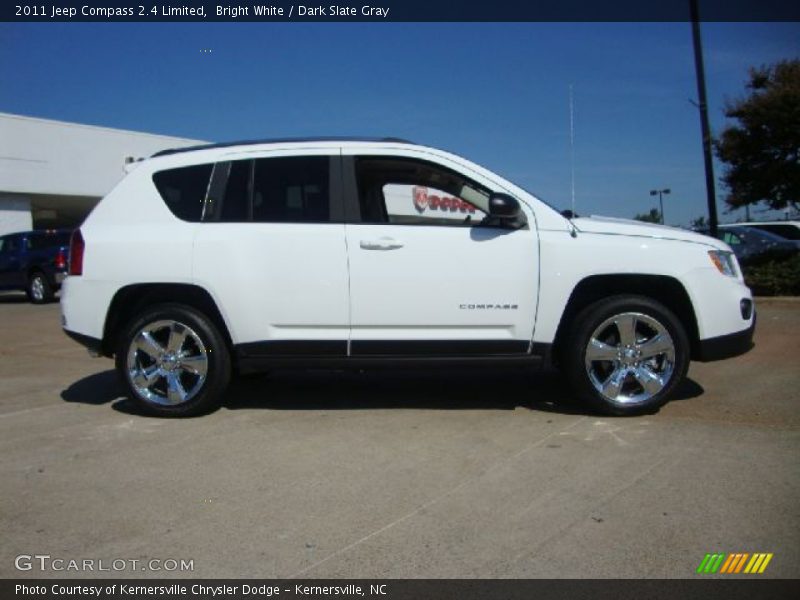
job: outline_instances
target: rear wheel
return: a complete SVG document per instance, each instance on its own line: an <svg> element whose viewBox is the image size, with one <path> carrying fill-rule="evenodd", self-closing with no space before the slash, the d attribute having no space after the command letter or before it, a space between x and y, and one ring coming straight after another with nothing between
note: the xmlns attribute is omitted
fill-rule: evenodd
<svg viewBox="0 0 800 600"><path fill-rule="evenodd" d="M231 369L229 352L224 339L213 322L202 313L190 307L176 304L163 304L146 309L130 323L120 338L116 354L116 367L133 401L148 413L164 416L191 416L211 411L219 406L230 378Z"/></svg>
<svg viewBox="0 0 800 600"><path fill-rule="evenodd" d="M35 271L29 278L26 292L30 301L35 304L44 304L52 301L54 297L54 293L52 287L44 274L40 271Z"/></svg>
<svg viewBox="0 0 800 600"><path fill-rule="evenodd" d="M632 415L652 412L666 402L674 389L687 374L689 359L689 340L681 323L669 309L650 298L638 296L615 296L590 305L579 314L568 336L563 359L570 382L579 396L605 413L617 415Z"/></svg>

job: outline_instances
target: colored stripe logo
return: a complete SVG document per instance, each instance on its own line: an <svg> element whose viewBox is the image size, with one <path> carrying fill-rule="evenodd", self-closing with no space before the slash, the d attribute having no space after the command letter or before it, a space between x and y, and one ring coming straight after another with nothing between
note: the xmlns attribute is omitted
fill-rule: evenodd
<svg viewBox="0 0 800 600"><path fill-rule="evenodd" d="M697 568L696 573L701 574L762 574L773 557L773 553L707 553Z"/></svg>

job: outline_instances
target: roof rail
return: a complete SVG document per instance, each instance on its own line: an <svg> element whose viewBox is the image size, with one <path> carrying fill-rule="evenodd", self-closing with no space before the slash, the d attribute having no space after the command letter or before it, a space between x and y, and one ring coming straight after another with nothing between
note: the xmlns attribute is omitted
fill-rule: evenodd
<svg viewBox="0 0 800 600"><path fill-rule="evenodd" d="M167 149L158 152L152 155L151 158L188 152L237 146L242 146L264 144L290 143L295 142L382 142L405 143L409 144L414 143L404 139L393 137L304 137L296 138L281 138L237 141L206 144L179 148Z"/></svg>

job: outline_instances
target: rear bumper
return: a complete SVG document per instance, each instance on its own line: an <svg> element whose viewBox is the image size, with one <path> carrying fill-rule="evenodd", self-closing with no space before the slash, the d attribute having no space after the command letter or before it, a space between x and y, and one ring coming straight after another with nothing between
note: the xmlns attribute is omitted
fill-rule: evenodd
<svg viewBox="0 0 800 600"><path fill-rule="evenodd" d="M62 327L66 330L91 338L102 339L104 334L104 327L107 310L118 287L114 284L107 282L89 280L81 276L68 276L63 281L60 306L62 319Z"/></svg>
<svg viewBox="0 0 800 600"><path fill-rule="evenodd" d="M700 340L697 355L693 358L701 362L707 362L725 359L740 355L746 353L754 347L753 338L756 322L756 315L754 314L750 327L742 331L703 340Z"/></svg>
<svg viewBox="0 0 800 600"><path fill-rule="evenodd" d="M63 329L64 333L70 338L86 348L91 356L97 357L102 355L102 344L101 340L65 329Z"/></svg>

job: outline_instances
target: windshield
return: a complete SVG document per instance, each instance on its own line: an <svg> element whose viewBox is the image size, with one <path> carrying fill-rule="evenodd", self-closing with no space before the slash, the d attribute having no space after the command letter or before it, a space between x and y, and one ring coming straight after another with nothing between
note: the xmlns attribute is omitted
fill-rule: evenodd
<svg viewBox="0 0 800 600"><path fill-rule="evenodd" d="M547 201L543 199L541 195L533 192L529 188L524 187L517 183L514 183L524 191L535 198L539 201L547 206L556 212L563 215L563 209L560 209L554 206ZM574 215L572 216L576 217L579 215Z"/></svg>

